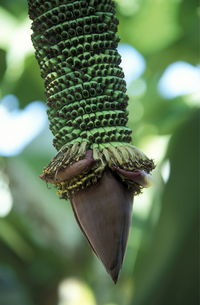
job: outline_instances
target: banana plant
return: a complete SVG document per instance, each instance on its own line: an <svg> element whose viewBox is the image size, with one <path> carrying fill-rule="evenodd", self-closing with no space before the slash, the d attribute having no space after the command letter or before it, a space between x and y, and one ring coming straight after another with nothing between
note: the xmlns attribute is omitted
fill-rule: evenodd
<svg viewBox="0 0 200 305"><path fill-rule="evenodd" d="M102 262L116 284L122 264L126 247L131 220L133 197L141 192L142 188L148 186L150 178L150 174L154 167L153 160L149 159L140 149L130 144L132 139L132 130L127 127L128 115L127 107L128 101L123 71L120 66L121 58L117 50L119 39L117 35L117 29L118 21L115 15L115 8L113 0L83 0L79 1L67 0L28 0L28 9L29 15L32 20L32 40L35 50L35 55L40 67L41 75L44 80L45 92L47 98L49 126L54 136L53 144L58 151L56 155L44 169L40 178L47 182L55 185L61 199L70 199L74 214L79 225L96 255Z"/></svg>

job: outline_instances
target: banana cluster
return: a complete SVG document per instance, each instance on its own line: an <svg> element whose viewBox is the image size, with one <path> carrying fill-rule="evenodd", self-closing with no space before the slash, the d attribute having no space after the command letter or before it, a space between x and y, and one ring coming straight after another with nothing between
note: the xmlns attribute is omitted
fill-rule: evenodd
<svg viewBox="0 0 200 305"><path fill-rule="evenodd" d="M114 5L112 1L90 1L86 0L80 1L45 1L33 0L29 2L29 15L33 19L32 28L33 32L32 39L36 52L36 57L40 66L41 74L45 82L45 89L49 108L48 112L50 123L50 128L55 137L53 143L57 150L61 149L63 145L83 141L88 143L88 148L93 148L93 144L99 144L112 142L127 143L131 142L131 130L125 127L128 119L127 106L126 84L123 78L124 74L121 67L119 66L121 59L116 49L119 40L116 34L118 22L114 13Z"/></svg>

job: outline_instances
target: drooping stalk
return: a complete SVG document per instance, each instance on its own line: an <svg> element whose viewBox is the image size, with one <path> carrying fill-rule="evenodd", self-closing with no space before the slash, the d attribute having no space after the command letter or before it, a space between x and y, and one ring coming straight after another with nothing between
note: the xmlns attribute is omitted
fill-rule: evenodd
<svg viewBox="0 0 200 305"><path fill-rule="evenodd" d="M50 128L54 136L53 143L58 153L44 170L41 176L43 180L55 184L61 197L65 199L71 198L72 205L79 224L92 246L97 255L101 258L108 271L111 270L106 258L102 258L98 248L91 239L91 227L87 233L86 224L82 225L83 211L77 210L81 198L82 205L89 209L96 199L97 205L102 204L98 201L104 200L105 181L109 182L111 187L118 187L119 196L112 199L112 190L106 190L111 201L119 201L120 192L128 195L121 196L121 200L130 202L133 195L138 194L147 183L149 173L154 167L153 161L148 159L139 149L130 144L132 130L126 126L128 120L126 86L124 79L124 74L120 66L121 58L117 50L119 39L116 34L118 22L115 15L114 3L110 0L84 0L80 1L66 0L28 0L28 8L30 17L33 21L32 26L33 33L32 38L36 56L44 81L47 100ZM120 266L124 255L125 246L123 244L123 251ZM128 219L126 232L128 236L129 221ZM119 271L112 276L116 279ZM102 209L101 213L108 213ZM93 220L88 218L86 222ZM95 196L94 188L97 192ZM108 206L113 205L108 202Z"/></svg>

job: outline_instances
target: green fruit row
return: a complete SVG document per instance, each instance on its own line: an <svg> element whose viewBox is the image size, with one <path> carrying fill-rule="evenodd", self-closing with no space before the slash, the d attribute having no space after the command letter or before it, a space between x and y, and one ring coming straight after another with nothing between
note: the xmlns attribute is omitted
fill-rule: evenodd
<svg viewBox="0 0 200 305"><path fill-rule="evenodd" d="M54 136L53 144L59 151L65 144L86 141L89 149L95 144L114 142L123 144L131 142L131 130L126 127L128 118L126 108L127 104L126 85L123 72L120 66L121 58L117 50L119 39L116 34L118 22L115 16L115 11L113 1L109 0L62 1L58 0L45 1L39 0L28 1L30 18L33 20L32 27L33 32L32 39L36 52L36 57L40 66L41 74L45 83L45 90L47 98L48 112L50 127Z"/></svg>

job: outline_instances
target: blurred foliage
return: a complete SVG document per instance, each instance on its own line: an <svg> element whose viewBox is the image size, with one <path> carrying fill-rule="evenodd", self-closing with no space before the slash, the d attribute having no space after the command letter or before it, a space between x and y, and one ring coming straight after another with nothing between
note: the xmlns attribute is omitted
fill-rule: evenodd
<svg viewBox="0 0 200 305"><path fill-rule="evenodd" d="M37 177L53 155L51 136L47 128L18 156L0 159L0 180L5 178L9 185L14 203L11 212L5 217L0 218L0 305L70 305L77 304L67 301L74 290L76 295L80 292L82 299L78 304L119 305L198 305L198 270L197 266L198 214L198 131L199 112L195 97L190 95L167 99L160 96L157 89L159 80L167 66L177 61L185 61L194 65L198 65L197 48L198 42L197 35L198 13L195 0L117 0L117 13L120 22L119 34L123 42L128 43L141 52L146 61L146 70L140 79L134 81L128 88L130 99L129 109L130 113L129 124L134 131L134 144L140 147L156 161L157 167L154 173L154 185L135 200L132 228L129 239L128 247L119 283L115 287L101 265L91 252L76 224L69 203L58 199L54 189L49 190ZM27 14L27 5L25 0L0 0L0 25L3 30L0 36L0 71L1 97L7 94L15 94L19 100L21 109L34 100L44 100L43 85L32 48L26 47L26 51L22 52L24 41L20 32L23 28L30 40L29 24ZM141 82L145 83L145 88L138 96L134 95L134 90ZM163 173L166 164L170 165L168 179L164 179Z"/></svg>
<svg viewBox="0 0 200 305"><path fill-rule="evenodd" d="M18 97L20 102L20 106L23 107L27 104L27 101L43 100L45 99L44 94L44 89L43 84L39 76L40 75L39 66L35 64L35 58L33 54L32 56L30 56L25 59L24 68L23 72L17 82L16 82L12 92L14 94Z"/></svg>

